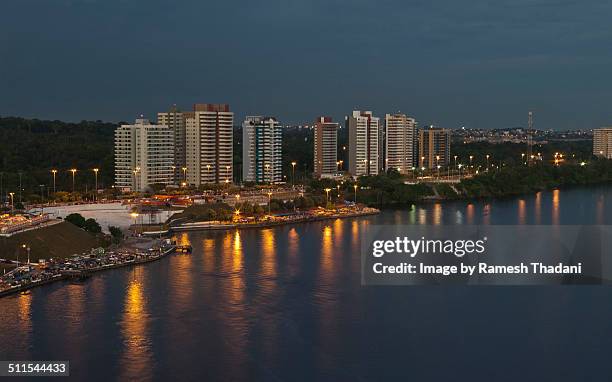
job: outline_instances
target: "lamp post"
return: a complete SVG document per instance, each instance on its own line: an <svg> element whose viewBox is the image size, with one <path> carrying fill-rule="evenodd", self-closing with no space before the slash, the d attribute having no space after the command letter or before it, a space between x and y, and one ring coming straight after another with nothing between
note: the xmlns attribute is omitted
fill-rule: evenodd
<svg viewBox="0 0 612 382"><path fill-rule="evenodd" d="M440 157L438 154L436 157L437 176L438 180L440 177L440 167L439 163Z"/></svg>
<svg viewBox="0 0 612 382"><path fill-rule="evenodd" d="M10 195L11 203L11 214L14 214L14 192L10 192L9 195Z"/></svg>
<svg viewBox="0 0 612 382"><path fill-rule="evenodd" d="M267 194L269 199L268 208L269 206L269 215L271 215L271 198L272 192L268 192Z"/></svg>
<svg viewBox="0 0 612 382"><path fill-rule="evenodd" d="M95 179L95 184L94 201L98 202L97 201L98 185L98 174L99 170L98 168L94 168L93 171L94 171Z"/></svg>
<svg viewBox="0 0 612 382"><path fill-rule="evenodd" d="M211 168L210 164L208 164L206 165L207 169L207 173L209 179L210 177L210 168Z"/></svg>
<svg viewBox="0 0 612 382"><path fill-rule="evenodd" d="M524 164L525 164L524 161L525 153L522 153L521 156L521 163Z"/></svg>
<svg viewBox="0 0 612 382"><path fill-rule="evenodd" d="M134 220L134 232L137 233L137 219L139 215L138 213L134 212L130 214L132 215L131 216Z"/></svg>
<svg viewBox="0 0 612 382"><path fill-rule="evenodd" d="M473 159L473 155L471 155L469 156L470 164L470 168L473 169L473 163L472 165Z"/></svg>
<svg viewBox="0 0 612 382"><path fill-rule="evenodd" d="M56 191L56 177L57 171L56 169L52 169L51 171L53 179L53 192L55 195Z"/></svg>
<svg viewBox="0 0 612 382"><path fill-rule="evenodd" d="M136 168L132 171L133 173L133 191L136 192L137 190L137 176L138 168Z"/></svg>
<svg viewBox="0 0 612 382"><path fill-rule="evenodd" d="M490 155L488 153L486 156L486 161L487 173L489 169L489 159Z"/></svg>
<svg viewBox="0 0 612 382"><path fill-rule="evenodd" d="M291 162L292 168L292 188L294 188L295 184L295 167L297 163L294 161Z"/></svg>
<svg viewBox="0 0 612 382"><path fill-rule="evenodd" d="M27 255L27 263L29 266L30 262L30 247L25 244L22 244L22 247L25 251L26 249Z"/></svg>
<svg viewBox="0 0 612 382"><path fill-rule="evenodd" d="M72 191L74 194L75 190L75 175L77 171L78 170L74 168L69 171L72 173Z"/></svg>
<svg viewBox="0 0 612 382"><path fill-rule="evenodd" d="M356 206L357 203L357 193L358 185L356 184L352 187L354 187L354 200Z"/></svg>
<svg viewBox="0 0 612 382"><path fill-rule="evenodd" d="M229 183L230 174L230 170L231 166L227 165L226 168L226 183Z"/></svg>
<svg viewBox="0 0 612 382"><path fill-rule="evenodd" d="M187 175L186 177L187 171L187 167L182 167L183 174L183 178L184 182L187 182Z"/></svg>
<svg viewBox="0 0 612 382"><path fill-rule="evenodd" d="M329 202L329 192L332 190L329 188L325 188L326 196L326 209Z"/></svg>

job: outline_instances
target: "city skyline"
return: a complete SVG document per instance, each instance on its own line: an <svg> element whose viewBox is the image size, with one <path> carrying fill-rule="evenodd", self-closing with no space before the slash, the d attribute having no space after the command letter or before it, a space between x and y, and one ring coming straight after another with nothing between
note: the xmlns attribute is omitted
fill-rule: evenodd
<svg viewBox="0 0 612 382"><path fill-rule="evenodd" d="M612 5L598 0L585 7L578 2L522 1L493 4L479 0L468 4L388 1L383 4L363 2L268 2L256 5L243 1L209 4L187 0L171 7L161 1L108 4L99 1L37 2L38 13L32 15L30 1L6 1L0 35L4 35L2 82L11 91L0 94L0 115L7 115L71 121L88 120L131 121L140 113L151 116L173 104L186 105L190 99L205 99L234 105L237 121L256 113L276 116L290 125L310 121L315 110L340 122L346 110L369 109L380 115L399 112L409 113L423 123L445 127L496 128L526 126L526 110L535 111L534 126L544 129L588 129L609 125L612 115L605 102L612 94L612 82L606 74L612 55L606 48L612 32L606 17ZM204 23L194 22L204 13L223 15ZM169 46L191 54L158 54ZM259 97L261 87L274 88L268 97ZM319 62L312 59L318 56L326 58ZM52 54L53 60L39 59Z"/></svg>

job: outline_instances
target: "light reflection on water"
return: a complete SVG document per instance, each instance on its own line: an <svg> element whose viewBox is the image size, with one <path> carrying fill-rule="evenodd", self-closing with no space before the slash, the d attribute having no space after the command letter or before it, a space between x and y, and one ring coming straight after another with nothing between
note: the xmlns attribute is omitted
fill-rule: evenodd
<svg viewBox="0 0 612 382"><path fill-rule="evenodd" d="M177 242L194 246L192 255L175 255L145 266L106 272L80 284L59 284L34 290L29 294L0 299L0 353L8 359L56 359L56 354L88 367L74 370L76 376L90 376L92 380L299 380L371 380L410 360L410 371L398 375L422 381L419 366L435 359L460 369L471 357L448 349L462 349L470 337L470 353L488 360L482 367L491 372L505 363L489 357L490 341L495 341L497 351L525 355L527 362L548 349L545 345L554 340L560 349L579 349L581 343L595 343L612 337L607 318L612 316L607 289L589 289L587 299L582 294L586 289L456 288L365 288L360 286L360 231L374 224L476 224L557 223L564 224L605 223L608 191L587 195L570 189L503 201L483 201L420 205L361 219L337 220L259 230L177 234ZM426 368L440 377L451 377L442 370ZM580 312L596 311L600 313L580 318ZM581 336L564 335L581 327ZM578 324L583 318L589 321L588 329ZM525 340L525 332L537 338ZM600 353L588 353L596 361ZM571 309L578 303L584 304L581 309Z"/></svg>
<svg viewBox="0 0 612 382"><path fill-rule="evenodd" d="M142 281L136 278L129 282L125 296L123 317L120 324L123 341L121 360L121 380L150 380L152 376L152 364L153 358L152 349L152 345L148 330L149 320L149 313L147 312L146 299L144 295Z"/></svg>

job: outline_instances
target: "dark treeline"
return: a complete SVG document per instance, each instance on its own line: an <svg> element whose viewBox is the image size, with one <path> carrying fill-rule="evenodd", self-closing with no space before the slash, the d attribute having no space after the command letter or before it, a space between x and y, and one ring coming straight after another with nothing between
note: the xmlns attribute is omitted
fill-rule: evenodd
<svg viewBox="0 0 612 382"><path fill-rule="evenodd" d="M39 195L43 184L45 193L52 188L52 175L50 170L54 168L58 170L56 177L57 190L72 190L72 175L68 170L72 168L78 169L76 176L78 189L93 188L94 182L93 168L99 168L99 187L110 186L113 181L113 145L115 124L98 121L84 121L77 123L69 123L58 121L48 121L10 117L0 118L0 173L2 173L3 193L14 192L18 196L20 172L24 199L31 194Z"/></svg>

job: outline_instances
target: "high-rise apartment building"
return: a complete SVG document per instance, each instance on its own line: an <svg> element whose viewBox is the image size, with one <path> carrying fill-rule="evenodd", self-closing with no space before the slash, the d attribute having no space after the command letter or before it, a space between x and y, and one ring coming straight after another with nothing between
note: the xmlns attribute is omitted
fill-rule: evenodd
<svg viewBox="0 0 612 382"><path fill-rule="evenodd" d="M379 172L379 139L380 121L378 117L374 117L371 111L353 111L351 115L346 118L349 131L349 171L353 176L372 175L377 175Z"/></svg>
<svg viewBox="0 0 612 382"><path fill-rule="evenodd" d="M448 165L450 158L450 142L451 138L449 129L436 128L431 126L419 131L419 167L424 167L428 169L432 169L438 166L444 167Z"/></svg>
<svg viewBox="0 0 612 382"><path fill-rule="evenodd" d="M601 128L593 130L593 155L604 158L608 159L612 159L612 128Z"/></svg>
<svg viewBox="0 0 612 382"><path fill-rule="evenodd" d="M282 181L282 128L276 118L272 117L252 116L248 116L242 124L243 132L243 180L246 182L269 183L278 183Z"/></svg>
<svg viewBox="0 0 612 382"><path fill-rule="evenodd" d="M140 118L132 125L123 125L115 130L115 186L120 188L135 191L143 191L153 184L163 184L168 185L173 183L174 149L174 137L173 132L168 126L151 124L147 119Z"/></svg>
<svg viewBox="0 0 612 382"><path fill-rule="evenodd" d="M185 113L181 112L174 104L167 112L159 112L157 115L157 123L160 125L166 125L173 131L174 139L174 180L175 184L180 184L183 180L183 170L182 169L186 167L186 134Z"/></svg>
<svg viewBox="0 0 612 382"><path fill-rule="evenodd" d="M186 178L188 184L198 185L208 183L231 183L233 178L233 114L227 104L194 104L193 112L185 113L186 137L186 169L182 175Z"/></svg>
<svg viewBox="0 0 612 382"><path fill-rule="evenodd" d="M385 119L385 170L396 169L402 174L408 174L416 164L413 162L416 136L416 121L412 118L400 113L396 114L386 114Z"/></svg>
<svg viewBox="0 0 612 382"><path fill-rule="evenodd" d="M338 133L339 124L332 121L331 117L319 117L315 123L314 130L314 175L317 177L332 177L338 173L337 149Z"/></svg>

